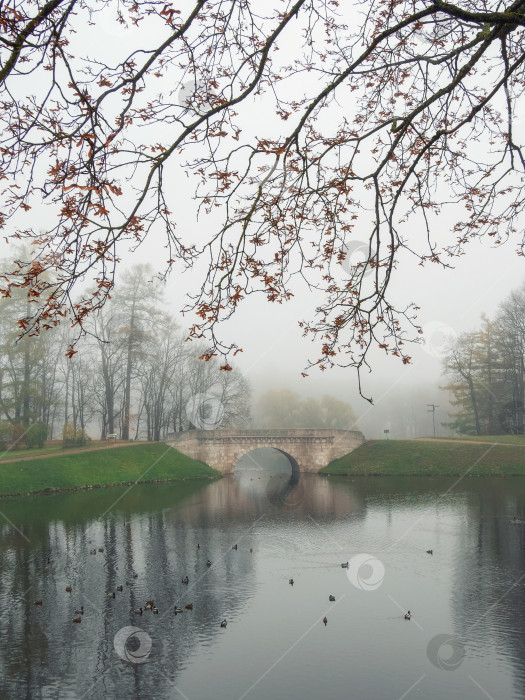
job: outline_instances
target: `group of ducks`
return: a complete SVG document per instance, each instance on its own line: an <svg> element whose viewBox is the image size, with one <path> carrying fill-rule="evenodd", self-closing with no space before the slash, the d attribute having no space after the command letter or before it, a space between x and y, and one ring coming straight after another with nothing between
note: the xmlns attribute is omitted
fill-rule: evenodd
<svg viewBox="0 0 525 700"><path fill-rule="evenodd" d="M153 599L146 601L144 607L138 607L133 610L134 614L142 615L146 610L151 610L153 614L159 614L159 611L155 604ZM75 615L71 620L75 623L81 623L84 612L84 607L82 606L74 611ZM174 608L174 615L183 613L184 610L193 611L193 603L188 603L183 608L176 606ZM182 580L182 584L189 585L189 577L186 575ZM227 620L223 619L220 624L220 628L226 628L227 624ZM106 596L115 599L116 595L115 591L111 591ZM43 599L34 601L34 605L43 606ZM124 588L123 585L117 585L116 591L123 592ZM97 549L94 548L90 550L90 555L96 555ZM212 562L208 558L206 565L208 568L212 566ZM66 585L66 592L71 593L73 588ZM48 556L46 564L51 564L53 560ZM133 578L136 579L139 575L133 572ZM237 551L238 547L236 543L232 548ZM102 546L97 552L105 552ZM130 586L130 582L126 580L125 585ZM200 543L196 546L200 550ZM250 554L254 551L250 548Z"/></svg>
<svg viewBox="0 0 525 700"><path fill-rule="evenodd" d="M159 612L158 608L155 605L154 600L147 600L144 607L134 608L133 612L137 614L142 615L144 611L151 610L153 614L158 614ZM175 615L183 613L183 609L175 605L174 610ZM184 609L191 611L193 610L193 604L192 603L185 605Z"/></svg>
<svg viewBox="0 0 525 700"><path fill-rule="evenodd" d="M412 613L409 609L404 616L404 620L411 620ZM343 569L349 569L349 561L340 564ZM329 594L329 602L335 602L335 596ZM433 551L434 550L430 549L426 550L426 554L433 555ZM327 621L326 615L322 620L326 627ZM294 585L294 579L289 580L290 585Z"/></svg>
<svg viewBox="0 0 525 700"><path fill-rule="evenodd" d="M73 612L78 616L71 619L75 623L81 623L82 619L82 617L81 617L84 613L84 608L82 605L81 607L77 609Z"/></svg>
<svg viewBox="0 0 525 700"><path fill-rule="evenodd" d="M154 600L147 600L144 607L135 608L133 612L141 616L145 610L151 610L153 614L158 614L159 612L158 608L154 605ZM184 606L184 609L177 606L174 607L174 613L175 615L183 613L185 610L193 611L193 603L189 603ZM185 585L189 585L189 578L186 574L181 582ZM227 628L227 620L223 619L220 624L221 628ZM212 562L208 558L206 565L208 568L212 566ZM231 549L238 550L238 544L234 544ZM122 590L122 585L116 589L118 590ZM197 544L197 549L200 549L200 544ZM250 548L250 553L252 553L254 549ZM115 594L108 594L115 598ZM127 581L125 585L129 585ZM291 582L293 586L293 581L291 581Z"/></svg>
<svg viewBox="0 0 525 700"><path fill-rule="evenodd" d="M331 594L329 596L329 601L331 602L335 602L336 600L335 596ZM349 564L348 562L340 564L342 568L348 568ZM328 621L326 615L322 620L322 621L326 627ZM293 578L289 578L289 583L292 587L293 586L295 582Z"/></svg>
<svg viewBox="0 0 525 700"><path fill-rule="evenodd" d="M142 615L144 611L151 610L153 614L158 614L159 611L155 604L153 599L146 601L144 607L134 608L133 612L138 615ZM82 606L74 611L75 615L71 620L75 623L81 623L84 612L84 607ZM175 615L185 612L181 607L175 606L174 611ZM411 611L409 610L404 616L404 620L410 620L412 615ZM189 577L186 575L182 580L182 584L189 585ZM193 604L191 603L184 606L185 610L193 611ZM220 624L220 628L226 628L227 624L227 620L223 619ZM343 569L349 569L349 561L340 564ZM34 601L34 605L43 606L43 599ZM329 602L336 602L335 595L329 594ZM108 597L115 598L117 594L113 591L108 593ZM123 585L118 585L115 590L123 592ZM72 586L66 586L66 592L72 593ZM89 554L96 555L97 549L91 549ZM289 578L289 583L292 587L295 582L293 578ZM212 567L212 562L208 559L205 566ZM326 627L328 621L325 615L322 621ZM431 549L425 551L428 555L433 555L433 550ZM238 544L234 544L231 549L238 550ZM53 560L48 557L47 563L51 564ZM138 577L138 573L133 573L134 580ZM104 548L100 547L98 551L104 553ZM125 585L129 586L130 582L126 580ZM200 549L200 544L197 544L197 549ZM252 547L249 552L252 553Z"/></svg>
<svg viewBox="0 0 525 700"><path fill-rule="evenodd" d="M107 596L114 599L116 598L116 594L115 591L111 591L107 593ZM123 592L124 588L123 585L119 585L116 587L116 591L121 592ZM134 580L135 579L139 576L134 571L133 576ZM127 582L126 580L125 585L129 587L131 584L128 580Z"/></svg>
<svg viewBox="0 0 525 700"><path fill-rule="evenodd" d="M148 600L143 608L141 607L133 609L135 614L142 615L145 610L151 610L153 614L158 614L159 612L158 608L154 605L154 600ZM174 613L175 615L183 613L185 610L193 611L193 603L184 605L184 609L177 606L174 607ZM189 578L186 574L181 582L185 585L189 585ZM227 620L223 619L220 624L221 628L227 628ZM208 559L205 564L208 568L212 566L212 562ZM238 544L234 544L231 549L238 550ZM116 589L118 590L122 590L122 585ZM197 544L197 549L200 549L200 543ZM250 553L252 553L254 549L250 548ZM127 581L125 585L129 585ZM115 597L114 592L112 597ZM291 582L293 586L293 580Z"/></svg>
<svg viewBox="0 0 525 700"><path fill-rule="evenodd" d="M72 618L72 622L77 623L81 623L82 619L81 617L84 613L84 608L85 607L81 606L74 610L75 617ZM43 600L42 599L34 601L34 605L39 606L43 606ZM72 592L72 586L66 586L66 592Z"/></svg>

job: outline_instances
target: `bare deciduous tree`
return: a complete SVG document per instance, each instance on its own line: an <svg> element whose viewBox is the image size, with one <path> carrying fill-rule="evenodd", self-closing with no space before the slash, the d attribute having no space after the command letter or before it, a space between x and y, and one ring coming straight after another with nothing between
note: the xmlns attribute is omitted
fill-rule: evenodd
<svg viewBox="0 0 525 700"><path fill-rule="evenodd" d="M231 315L246 296L258 292L279 304L293 296L297 276L322 294L315 317L301 321L304 332L319 340L319 356L310 364L325 368L337 363L361 368L372 343L409 363L404 343L411 339L417 306L394 304L388 289L402 249L412 252L421 263L447 264L448 257L462 255L470 239L486 237L498 244L511 235L523 253L516 219L523 213L523 142L516 122L518 101L523 95L525 0L457 0L371 0L368 4L318 0L199 0L179 4L123 0L118 4L121 25L141 28L133 41L89 50L111 5L105 0L24 0L0 9L1 168L3 183L0 222L8 235L32 240L36 253L31 261L18 260L4 279L3 294L22 284L34 302L31 313L19 321L22 333L55 325L66 308L80 327L88 314L103 305L112 288L120 251L141 244L150 233L162 231L166 237L165 272L177 261L191 266L202 255L211 263L189 306L198 313L189 335L211 339L207 357L217 354L227 357L238 348L221 343L216 326ZM172 182L182 172L195 176L201 211L222 213L222 219L202 242L178 229ZM446 206L454 219L452 240L435 242L434 229ZM55 218L44 234L34 231L31 213L44 202ZM87 275L98 280L95 291L71 302L78 280ZM365 243L365 261L346 267L356 237ZM58 269L58 285L50 286L42 273ZM254 110L261 119L252 127Z"/></svg>

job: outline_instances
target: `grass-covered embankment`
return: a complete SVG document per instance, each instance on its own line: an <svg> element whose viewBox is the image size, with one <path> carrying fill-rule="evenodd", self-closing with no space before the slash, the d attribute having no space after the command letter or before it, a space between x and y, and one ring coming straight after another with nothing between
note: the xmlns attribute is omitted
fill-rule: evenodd
<svg viewBox="0 0 525 700"><path fill-rule="evenodd" d="M97 486L105 486L137 482L145 482L205 478L218 478L222 474L203 463L192 459L163 443L148 443L118 448L99 449L72 454L62 454L55 457L37 458L24 461L0 463L0 495L14 495Z"/></svg>
<svg viewBox="0 0 525 700"><path fill-rule="evenodd" d="M64 454L99 448L113 447L116 443L105 440L101 441L90 441L84 445L80 446L75 445L65 449L60 442L52 444L46 443L43 447L29 448L10 448L0 452L0 462L5 461L12 461L18 459L34 458L40 456ZM122 442L122 445L132 445L134 443Z"/></svg>
<svg viewBox="0 0 525 700"><path fill-rule="evenodd" d="M320 474L343 475L356 475L451 476L468 474L474 476L504 476L525 475L525 449L519 446L507 445L493 445L485 443L469 444L450 442L429 442L413 440L371 440L352 452L334 461L321 470Z"/></svg>

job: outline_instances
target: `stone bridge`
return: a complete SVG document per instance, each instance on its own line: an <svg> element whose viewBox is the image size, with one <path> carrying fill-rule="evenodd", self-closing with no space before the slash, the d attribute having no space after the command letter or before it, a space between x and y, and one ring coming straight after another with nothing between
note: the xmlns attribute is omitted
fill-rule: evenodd
<svg viewBox="0 0 525 700"><path fill-rule="evenodd" d="M166 442L187 456L203 462L225 474L233 473L236 465L240 458L255 449L265 447L277 449L288 458L292 466L292 475L303 471L316 473L334 459L341 457L355 449L365 442L363 434L357 431L321 429L243 430L229 429L218 430L195 430L168 434Z"/></svg>

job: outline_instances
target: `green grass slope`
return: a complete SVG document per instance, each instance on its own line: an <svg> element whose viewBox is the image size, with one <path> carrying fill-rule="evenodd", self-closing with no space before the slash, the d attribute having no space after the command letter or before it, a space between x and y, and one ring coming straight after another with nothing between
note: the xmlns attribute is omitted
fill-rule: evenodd
<svg viewBox="0 0 525 700"><path fill-rule="evenodd" d="M504 446L493 446L489 444L469 444L438 442L384 440L382 441L369 441L354 451L332 462L321 470L320 474L445 476L447 475L498 476L525 475L525 451L522 447Z"/></svg>
<svg viewBox="0 0 525 700"><path fill-rule="evenodd" d="M46 458L0 464L0 495L15 495L46 491L51 491L93 486L101 486L161 480L174 480L208 478L218 478L222 474L203 463L192 459L163 443L150 443L126 447L92 451Z"/></svg>

